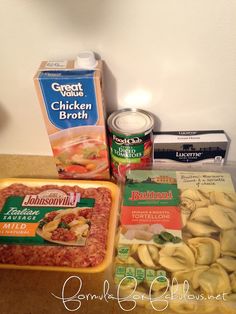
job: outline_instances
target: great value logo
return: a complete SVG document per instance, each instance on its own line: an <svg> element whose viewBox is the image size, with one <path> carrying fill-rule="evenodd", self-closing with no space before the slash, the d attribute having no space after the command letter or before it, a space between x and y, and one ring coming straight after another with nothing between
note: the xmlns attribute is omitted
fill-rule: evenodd
<svg viewBox="0 0 236 314"><path fill-rule="evenodd" d="M82 97L84 96L84 92L82 84L80 82L76 84L60 84L56 82L55 82L51 84L52 89L57 92L60 92L61 95L65 97L65 96L72 97Z"/></svg>

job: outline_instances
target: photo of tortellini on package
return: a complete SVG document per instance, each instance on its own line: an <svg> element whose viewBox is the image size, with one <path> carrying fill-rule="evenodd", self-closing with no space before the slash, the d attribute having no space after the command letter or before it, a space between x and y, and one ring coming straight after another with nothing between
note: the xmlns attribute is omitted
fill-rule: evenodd
<svg viewBox="0 0 236 314"><path fill-rule="evenodd" d="M117 240L117 249L115 279L117 286L120 282L119 290L122 297L131 297L135 294L137 304L151 310L162 311L169 313L236 313L236 193L199 189L193 188L179 189L180 202L179 207L182 219L182 241L178 243L167 243L137 244L125 245L119 242L119 233ZM131 280L133 276L137 280Z"/></svg>

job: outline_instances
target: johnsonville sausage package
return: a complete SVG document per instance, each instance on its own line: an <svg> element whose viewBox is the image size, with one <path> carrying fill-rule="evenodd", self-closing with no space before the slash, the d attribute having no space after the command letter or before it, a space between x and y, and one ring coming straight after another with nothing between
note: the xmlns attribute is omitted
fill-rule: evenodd
<svg viewBox="0 0 236 314"><path fill-rule="evenodd" d="M119 296L123 298L123 305L127 307L129 300L131 305L140 305L155 312L176 313L236 313L236 247L235 243L236 231L236 195L230 174L221 172L176 171L163 170L130 170L127 174L127 179L124 188L119 231L117 238L117 244L114 277L119 292Z"/></svg>
<svg viewBox="0 0 236 314"><path fill-rule="evenodd" d="M113 253L119 194L119 188L111 182L101 181L93 181L30 179L0 179L0 268L32 269L61 271L86 272L94 273L103 271L111 264Z"/></svg>
<svg viewBox="0 0 236 314"><path fill-rule="evenodd" d="M46 61L42 62L38 71L34 78L36 89L41 106L55 161L60 178L102 179L109 179L109 164L105 122L105 113L103 104L102 87L102 60L96 61L92 52L85 52L79 54L76 60L55 62L51 61Z"/></svg>

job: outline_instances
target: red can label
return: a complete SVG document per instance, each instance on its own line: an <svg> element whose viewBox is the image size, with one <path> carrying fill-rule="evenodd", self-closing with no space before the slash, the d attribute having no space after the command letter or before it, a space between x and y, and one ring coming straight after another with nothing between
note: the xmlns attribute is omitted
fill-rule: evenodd
<svg viewBox="0 0 236 314"><path fill-rule="evenodd" d="M111 165L112 175L118 180L124 181L127 169L138 169L143 168L152 161L153 139L152 132L145 134L130 135L130 136L120 134L113 132L110 129L109 142L111 157Z"/></svg>

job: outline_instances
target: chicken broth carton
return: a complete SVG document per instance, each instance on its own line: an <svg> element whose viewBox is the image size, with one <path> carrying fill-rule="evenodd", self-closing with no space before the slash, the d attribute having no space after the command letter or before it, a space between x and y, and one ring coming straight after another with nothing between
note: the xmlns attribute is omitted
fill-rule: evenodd
<svg viewBox="0 0 236 314"><path fill-rule="evenodd" d="M105 121L105 116L102 93L102 61L96 61L92 52L84 52L79 54L76 60L54 62L50 61L46 61L42 62L38 71L34 78L37 93L39 99L57 168L60 178L99 179L109 179L109 165Z"/></svg>

